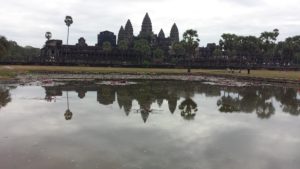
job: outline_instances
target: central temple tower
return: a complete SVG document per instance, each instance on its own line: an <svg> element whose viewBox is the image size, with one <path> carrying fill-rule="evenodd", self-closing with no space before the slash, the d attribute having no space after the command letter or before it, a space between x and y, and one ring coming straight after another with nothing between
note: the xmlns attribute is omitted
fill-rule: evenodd
<svg viewBox="0 0 300 169"><path fill-rule="evenodd" d="M128 18L128 20L125 26L125 36L127 41L130 42L133 40L133 35L134 37L133 32L133 27L130 20Z"/></svg>
<svg viewBox="0 0 300 169"><path fill-rule="evenodd" d="M150 18L147 12L146 14L143 21L142 26L141 32L140 33L140 37L145 38L146 38L153 35L152 27L152 23Z"/></svg>

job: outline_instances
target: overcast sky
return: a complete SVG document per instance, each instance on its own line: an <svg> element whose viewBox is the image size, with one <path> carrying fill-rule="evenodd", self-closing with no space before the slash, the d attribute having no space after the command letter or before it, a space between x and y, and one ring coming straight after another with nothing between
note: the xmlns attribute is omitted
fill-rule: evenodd
<svg viewBox="0 0 300 169"><path fill-rule="evenodd" d="M62 39L65 43L67 27L65 26L64 19L66 15L71 15L75 23L71 26L70 39L70 43L75 44L80 37L84 37L89 45L94 45L97 40L97 34L102 31L109 30L117 34L120 26L125 24L127 19L131 19L134 29L135 36L139 33L144 15L148 11L152 21L154 33L158 33L162 27L168 36L172 25L176 21L181 35L187 29L192 28L198 31L201 41L200 45L205 47L206 43L218 42L222 33L235 33L241 35L254 35L258 36L262 31L278 28L281 34L279 39L282 40L289 36L300 35L300 0L104 0L16 0L0 0L0 35L5 35L8 39L17 41L21 45L29 45L37 47L42 47L45 41L44 33L49 30L53 35L53 39Z"/></svg>

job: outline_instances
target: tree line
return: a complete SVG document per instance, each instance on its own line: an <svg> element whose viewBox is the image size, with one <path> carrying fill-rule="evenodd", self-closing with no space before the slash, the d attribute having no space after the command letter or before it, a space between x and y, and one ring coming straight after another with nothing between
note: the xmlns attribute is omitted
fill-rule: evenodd
<svg viewBox="0 0 300 169"><path fill-rule="evenodd" d="M269 31L262 32L259 37L253 36L242 36L234 34L225 33L221 35L221 38L218 44L208 44L207 49L212 52L207 55L201 55L201 53L198 53L198 57L210 57L210 59L219 60L226 60L230 64L231 61L236 63L245 64L251 64L272 65L285 66L298 65L300 61L300 36L288 37L286 40L278 42L277 39L279 35L279 29L274 29L273 31ZM172 48L175 55L183 56L191 58L197 56L196 52L198 45L199 40L197 32L194 30L187 30L184 34L182 42L173 44Z"/></svg>
<svg viewBox="0 0 300 169"><path fill-rule="evenodd" d="M134 50L142 55L144 64L157 62L162 63L165 61L176 63L183 60L189 62L201 59L206 60L212 60L223 63L239 65L261 65L280 66L282 67L299 65L300 59L300 36L289 37L282 41L277 41L279 34L279 30L275 29L272 31L266 31L261 33L259 37L250 35L248 36L243 36L227 33L222 34L219 43L208 44L206 48L199 48L200 39L196 30L190 29L184 32L182 39L180 42L173 43L171 47L167 53L158 46L154 48L149 41L145 39L136 39L131 46L125 41L120 41L118 48L121 52L120 55L124 55L129 49ZM0 61L5 62L29 62L40 55L40 49L29 46L22 47L17 44L17 42L8 40L4 37L0 35ZM112 51L112 47L108 42L104 42L102 49L108 54ZM50 36L48 31L45 36L49 40L51 36ZM201 52L205 49L206 53Z"/></svg>
<svg viewBox="0 0 300 169"><path fill-rule="evenodd" d="M7 40L4 36L0 36L0 61L3 62L17 62L24 63L29 62L40 55L40 49L29 46L27 46L23 47L17 44L17 42L9 40Z"/></svg>
<svg viewBox="0 0 300 169"><path fill-rule="evenodd" d="M208 60L218 60L227 62L228 65L232 64L247 65L286 66L294 66L300 64L300 36L289 37L282 41L277 41L279 34L279 30L275 29L272 31L266 31L261 33L259 37L250 35L248 36L243 36L227 33L222 34L218 44L214 43L208 44L206 48L199 48L200 39L196 30L191 29L184 31L182 41L173 43L167 54L158 47L151 47L151 44L145 39L134 40L132 48L144 56L146 62L153 62L153 60L160 60L161 63L165 58L169 57L173 58L174 62L178 62L178 60L193 61L201 59ZM125 51L129 49L128 45L126 41L121 41L118 46L120 51ZM108 52L112 50L107 41L103 47L104 50ZM204 49L206 53L200 51Z"/></svg>
<svg viewBox="0 0 300 169"><path fill-rule="evenodd" d="M260 37L252 36L240 36L233 34L223 34L218 47L215 51L215 56L220 56L220 50L224 51L225 55L230 59L237 57L240 59L245 60L251 63L274 64L285 66L294 64L298 64L300 59L300 36L290 37L284 41L276 42L279 35L279 29L274 29L273 31L269 32L266 31L261 33Z"/></svg>

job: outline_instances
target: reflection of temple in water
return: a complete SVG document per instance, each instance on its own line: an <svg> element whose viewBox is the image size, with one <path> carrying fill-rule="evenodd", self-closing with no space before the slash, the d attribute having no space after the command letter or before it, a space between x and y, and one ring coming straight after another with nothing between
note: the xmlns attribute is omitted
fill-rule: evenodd
<svg viewBox="0 0 300 169"><path fill-rule="evenodd" d="M197 103L191 99L197 94L206 97L213 97L218 98L216 104L221 113L256 113L259 118L266 119L275 114L274 101L279 102L283 112L289 113L293 115L300 115L300 101L297 97L297 90L292 88L288 89L277 87L225 87L221 86L204 84L193 82L186 83L182 82L160 81L153 81L151 82L141 82L134 85L117 86L88 84L83 85L79 84L65 86L45 87L46 91L46 100L52 101L47 98L53 98L57 96L62 96L62 91L72 91L77 92L79 98L84 99L86 92L91 91L97 92L97 101L103 105L112 105L117 101L119 108L123 110L127 117L133 111L132 108L134 99L139 105L138 113L140 113L143 120L146 122L153 110L152 106L155 102L160 107L164 101L167 101L169 112L173 114L177 109L180 111L183 118L191 120L196 116L197 108ZM184 99L181 103L177 103L181 97Z"/></svg>
<svg viewBox="0 0 300 169"><path fill-rule="evenodd" d="M171 86L167 84L163 85L160 83L152 83L140 83L133 85L123 86L101 85L93 85L95 84L85 85L83 87L80 85L57 86L51 87L44 87L46 91L46 97L45 97L47 101L53 101L53 97L62 96L63 91L70 91L77 92L80 99L84 98L87 91L93 91L97 92L97 101L102 105L112 105L116 100L120 108L125 112L126 116L129 116L131 112L137 112L133 110L132 111L133 101L136 100L139 105L138 113L140 113L142 118L145 123L152 112L152 104L157 103L159 107L160 107L165 99L168 103L169 111L173 114L177 107L177 102L180 98L176 92L175 86Z"/></svg>

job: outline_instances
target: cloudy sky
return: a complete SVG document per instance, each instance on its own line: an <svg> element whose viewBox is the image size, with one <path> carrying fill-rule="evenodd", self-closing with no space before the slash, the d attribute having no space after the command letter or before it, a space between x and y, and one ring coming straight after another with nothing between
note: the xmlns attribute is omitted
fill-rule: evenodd
<svg viewBox="0 0 300 169"><path fill-rule="evenodd" d="M134 34L137 35L141 28L142 19L148 11L152 21L154 33L158 33L162 27L168 36L172 25L175 21L179 28L181 34L187 29L192 28L198 31L201 41L201 46L205 46L208 43L218 41L222 33L234 33L242 35L258 35L263 31L278 28L281 34L279 39L282 40L289 36L300 35L300 0L208 0L105 0L53 0L49 1L41 0L0 0L0 35L5 35L8 39L17 41L20 45L29 45L37 47L42 47L45 41L44 35L46 31L51 31L54 39L61 39L65 42L67 29L64 23L64 16L71 15L75 23L71 26L70 43L76 43L79 37L84 37L89 45L94 45L97 40L97 35L100 31L109 30L118 33L120 26L125 24L127 19L131 19L134 29Z"/></svg>

